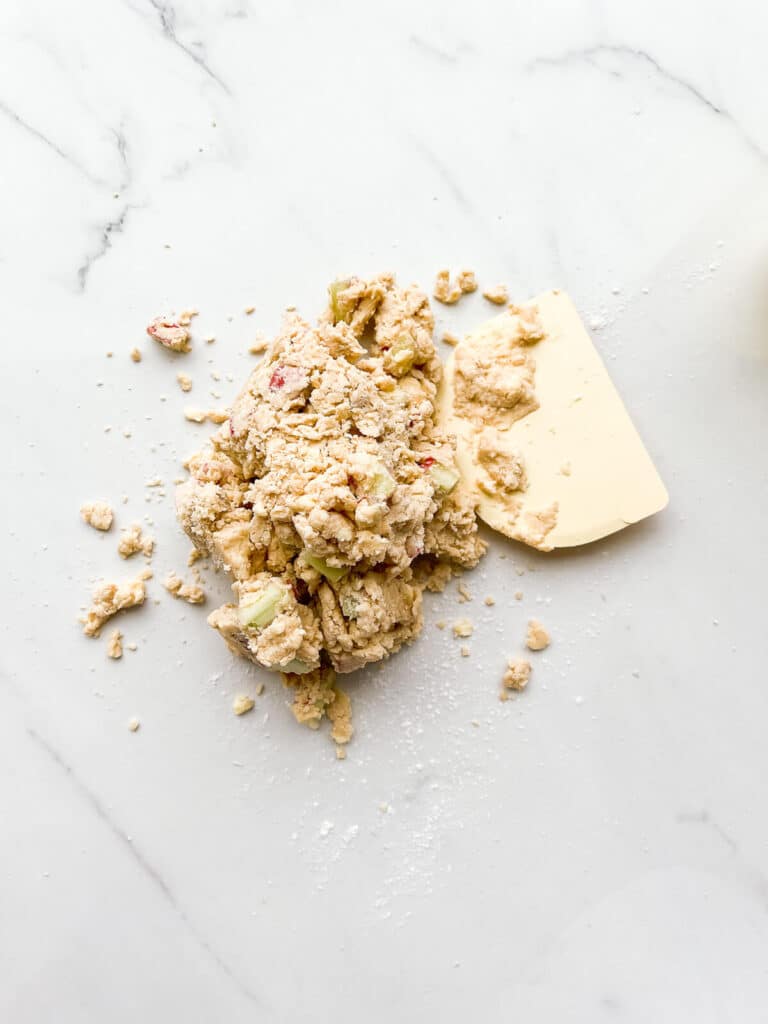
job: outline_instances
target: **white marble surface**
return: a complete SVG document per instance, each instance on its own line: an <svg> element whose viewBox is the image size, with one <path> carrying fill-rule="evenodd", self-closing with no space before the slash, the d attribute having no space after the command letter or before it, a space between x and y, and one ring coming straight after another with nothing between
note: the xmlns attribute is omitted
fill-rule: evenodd
<svg viewBox="0 0 768 1024"><path fill-rule="evenodd" d="M5 591L0 649L0 1020L13 1024L356 1021L759 1022L768 1015L768 867L765 601L768 408L768 143L765 5L753 2L413 3L91 0L60 4L6 0L0 7L0 273ZM452 592L430 603L424 641L352 685L359 731L345 763L335 762L328 739L298 729L273 681L245 719L231 715L231 698L263 677L230 657L197 610L173 602L154 580L151 603L122 624L139 648L115 665L74 623L95 577L122 573L112 534L100 537L77 520L80 501L100 495L115 500L121 524L148 513L155 520L157 575L182 565L188 546L174 525L170 491L146 505L144 481L157 474L168 480L205 430L183 422L174 358L151 348L142 326L161 309L198 304L197 336L218 335L184 360L202 402L211 386L230 398L236 383L205 381L210 370L243 377L255 327L273 330L286 303L314 312L331 275L391 268L426 285L440 264L471 264L486 283L505 279L520 298L550 286L566 287L597 330L596 340L671 490L672 506L656 521L577 554L540 558L500 541L470 582L477 629L468 661L432 623L458 613ZM529 613L539 614L555 635L524 698L501 706L496 698L502 655L515 649ZM440 322L468 326L486 312L475 297ZM138 367L127 356L135 343L147 353Z"/></svg>

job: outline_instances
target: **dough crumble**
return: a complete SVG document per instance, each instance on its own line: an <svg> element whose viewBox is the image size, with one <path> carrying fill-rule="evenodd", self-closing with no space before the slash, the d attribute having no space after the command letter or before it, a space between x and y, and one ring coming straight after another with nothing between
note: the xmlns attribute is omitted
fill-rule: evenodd
<svg viewBox="0 0 768 1024"><path fill-rule="evenodd" d="M112 507L107 503L102 501L86 502L81 506L80 511L81 516L85 523L100 531L108 531L112 526L114 515Z"/></svg>

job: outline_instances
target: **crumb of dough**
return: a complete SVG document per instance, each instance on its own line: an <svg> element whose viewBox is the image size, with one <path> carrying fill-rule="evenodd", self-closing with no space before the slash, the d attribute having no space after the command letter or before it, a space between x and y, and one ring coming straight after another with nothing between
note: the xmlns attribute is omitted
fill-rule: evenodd
<svg viewBox="0 0 768 1024"><path fill-rule="evenodd" d="M267 336L261 332L257 331L253 343L249 348L249 354L256 355L261 354L266 351L269 345L269 340Z"/></svg>
<svg viewBox="0 0 768 1024"><path fill-rule="evenodd" d="M336 700L335 673L331 668L321 667L304 674L280 673L284 684L295 691L291 707L294 716L298 722L312 729L317 729L329 706Z"/></svg>
<svg viewBox="0 0 768 1024"><path fill-rule="evenodd" d="M484 289L482 294L485 299L495 304L501 305L506 304L509 300L508 288L502 284L497 285Z"/></svg>
<svg viewBox="0 0 768 1024"><path fill-rule="evenodd" d="M252 305L244 307L244 311L245 315L252 315L255 310L255 306Z"/></svg>
<svg viewBox="0 0 768 1024"><path fill-rule="evenodd" d="M142 354L140 350L135 346L130 353L130 357L133 362L137 363L141 362L142 358Z"/></svg>
<svg viewBox="0 0 768 1024"><path fill-rule="evenodd" d="M187 561L187 565L190 567L194 566L196 562L204 557L203 553L198 550L195 546L190 551L188 555Z"/></svg>
<svg viewBox="0 0 768 1024"><path fill-rule="evenodd" d="M190 341L190 332L187 325L175 320L171 317L161 317L153 319L146 329L147 334L165 348L180 353L186 353L191 350Z"/></svg>
<svg viewBox="0 0 768 1024"><path fill-rule="evenodd" d="M433 289L433 296L439 301L444 304L454 304L458 301L462 294L462 290L458 285L451 282L450 277L450 271L444 268L438 271L436 277Z"/></svg>
<svg viewBox="0 0 768 1024"><path fill-rule="evenodd" d="M456 574L455 568L449 562L421 559L414 563L413 567L414 579L417 584L424 587L428 592L442 593L450 581Z"/></svg>
<svg viewBox="0 0 768 1024"><path fill-rule="evenodd" d="M139 730L140 726L140 721L134 717L129 720L128 724L128 728L131 732L135 732Z"/></svg>
<svg viewBox="0 0 768 1024"><path fill-rule="evenodd" d="M108 620L119 611L143 604L146 595L145 581L153 576L151 571L145 569L135 579L118 583L111 582L99 584L94 590L92 604L84 618L79 619L83 624L83 632L90 637L97 637Z"/></svg>
<svg viewBox="0 0 768 1024"><path fill-rule="evenodd" d="M257 696L261 696L263 693L265 688L264 683L259 683L256 685L256 689L255 691L257 695Z"/></svg>
<svg viewBox="0 0 768 1024"><path fill-rule="evenodd" d="M106 352L106 357L108 358L112 358L113 356L113 351L110 350Z"/></svg>
<svg viewBox="0 0 768 1024"><path fill-rule="evenodd" d="M212 344L216 341L216 337L213 335L209 335L203 340L208 344Z"/></svg>
<svg viewBox="0 0 768 1024"><path fill-rule="evenodd" d="M452 629L454 637L459 638L467 638L472 635L474 627L472 621L467 618L462 618L453 623Z"/></svg>
<svg viewBox="0 0 768 1024"><path fill-rule="evenodd" d="M454 333L448 330L443 332L442 339L444 343L454 347L459 344L460 338Z"/></svg>
<svg viewBox="0 0 768 1024"><path fill-rule="evenodd" d="M141 552L148 557L152 555L155 543L154 538L143 535L141 524L133 522L132 526L122 529L117 549L122 558L126 559L137 553Z"/></svg>
<svg viewBox="0 0 768 1024"><path fill-rule="evenodd" d="M137 643L132 641L126 644L126 648L130 651L135 652L138 648L138 647Z"/></svg>
<svg viewBox="0 0 768 1024"><path fill-rule="evenodd" d="M476 291L478 287L474 271L466 269L462 269L457 276L457 283L459 288L462 293L467 294Z"/></svg>
<svg viewBox="0 0 768 1024"><path fill-rule="evenodd" d="M153 477L155 478L151 478L145 482L145 487L152 488L160 487L164 486L164 482L162 478L158 477Z"/></svg>
<svg viewBox="0 0 768 1024"><path fill-rule="evenodd" d="M440 620L435 623L436 628L441 629L439 630L444 630L447 624L444 620Z"/></svg>
<svg viewBox="0 0 768 1024"><path fill-rule="evenodd" d="M434 323L427 296L414 287L398 288L391 273L366 280L351 278L331 284L329 306L315 325L291 313L234 402L229 420L188 463L191 478L177 490L177 516L192 542L233 578L234 601L214 611L208 620L235 652L267 668L284 672L296 694L294 705L302 719L319 721L324 706L321 666L328 664L342 674L387 657L415 639L423 629L422 592L451 577L451 567L473 568L484 552L471 499L455 478L455 440L438 429L435 404L442 368L433 340Z"/></svg>
<svg viewBox="0 0 768 1024"><path fill-rule="evenodd" d="M509 658L505 672L502 680L504 688L518 691L522 691L528 684L531 672L531 665L526 659L514 658Z"/></svg>
<svg viewBox="0 0 768 1024"><path fill-rule="evenodd" d="M188 407L184 411L184 415L187 420L197 423L202 423L207 420L213 423L218 424L224 423L229 417L229 413L222 410L204 410Z"/></svg>
<svg viewBox="0 0 768 1024"><path fill-rule="evenodd" d="M326 712L331 724L331 731L330 735L333 742L337 744L347 744L351 739L354 731L352 723L352 705L348 694L339 687L334 686L335 698L328 707Z"/></svg>
<svg viewBox="0 0 768 1024"><path fill-rule="evenodd" d="M165 588L175 597L186 601L191 604L200 604L204 602L206 598L204 590L197 582L185 583L183 579L175 573L171 571L164 582Z"/></svg>
<svg viewBox="0 0 768 1024"><path fill-rule="evenodd" d="M87 524L100 531L107 531L111 528L114 516L112 507L107 503L102 501L86 502L80 507L80 514L82 518Z"/></svg>
<svg viewBox="0 0 768 1024"><path fill-rule="evenodd" d="M522 599L524 595L522 590L518 590L514 592L514 597L517 601L522 600Z"/></svg>
<svg viewBox="0 0 768 1024"><path fill-rule="evenodd" d="M187 393L191 391L193 386L193 382L191 377L184 373L181 372L177 374L177 380L182 391L183 392Z"/></svg>
<svg viewBox="0 0 768 1024"><path fill-rule="evenodd" d="M489 595L484 598L484 604L489 607L493 607L496 603L495 598Z"/></svg>
<svg viewBox="0 0 768 1024"><path fill-rule="evenodd" d="M335 751L336 759L341 760L345 760L347 755L345 747L341 746L337 746Z"/></svg>
<svg viewBox="0 0 768 1024"><path fill-rule="evenodd" d="M561 475L570 476L572 471L571 462L566 462L561 465L560 470Z"/></svg>
<svg viewBox="0 0 768 1024"><path fill-rule="evenodd" d="M460 649L460 653L462 657L470 657L470 648L466 645L462 645Z"/></svg>
<svg viewBox="0 0 768 1024"><path fill-rule="evenodd" d="M123 647L122 643L123 635L120 631L116 629L111 633L108 641L107 652L108 657L115 660L120 659L123 655Z"/></svg>
<svg viewBox="0 0 768 1024"><path fill-rule="evenodd" d="M499 700L502 702L507 702L509 699L509 693L504 689L502 689L499 694Z"/></svg>
<svg viewBox="0 0 768 1024"><path fill-rule="evenodd" d="M472 595L467 586L463 582L456 585L460 603L467 603L472 601Z"/></svg>
<svg viewBox="0 0 768 1024"><path fill-rule="evenodd" d="M255 701L250 697L246 695L237 695L233 701L232 710L236 716L241 716L252 710L255 705Z"/></svg>
<svg viewBox="0 0 768 1024"><path fill-rule="evenodd" d="M190 325L193 318L199 315L199 311L195 308L189 308L181 311L178 318L178 323L182 326L186 327Z"/></svg>
<svg viewBox="0 0 768 1024"><path fill-rule="evenodd" d="M550 645L550 635L540 622L535 619L529 620L526 636L526 644L530 650L539 651L544 649Z"/></svg>

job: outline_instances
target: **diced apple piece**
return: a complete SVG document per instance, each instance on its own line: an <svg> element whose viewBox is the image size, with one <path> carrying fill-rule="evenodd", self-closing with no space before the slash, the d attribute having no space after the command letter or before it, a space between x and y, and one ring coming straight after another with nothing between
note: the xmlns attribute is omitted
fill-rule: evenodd
<svg viewBox="0 0 768 1024"><path fill-rule="evenodd" d="M329 285L328 289L330 300L330 308L334 324L348 319L350 311L347 305L339 299L339 294L349 287L351 282L347 279L341 279L335 281Z"/></svg>
<svg viewBox="0 0 768 1024"><path fill-rule="evenodd" d="M429 466L428 471L432 478L437 490L447 494L453 490L459 481L460 477L457 471L456 471L439 463L435 463Z"/></svg>
<svg viewBox="0 0 768 1024"><path fill-rule="evenodd" d="M277 614L279 605L286 592L282 585L271 580L262 591L255 595L247 594L238 609L238 618L243 628L262 628L270 624Z"/></svg>
<svg viewBox="0 0 768 1024"><path fill-rule="evenodd" d="M331 582L337 582L347 574L350 568L344 567L331 566L322 558L305 551L304 554L305 559L308 564Z"/></svg>
<svg viewBox="0 0 768 1024"><path fill-rule="evenodd" d="M307 663L300 659L293 659L285 665L279 666L279 670L284 673L302 675L311 672L312 668Z"/></svg>

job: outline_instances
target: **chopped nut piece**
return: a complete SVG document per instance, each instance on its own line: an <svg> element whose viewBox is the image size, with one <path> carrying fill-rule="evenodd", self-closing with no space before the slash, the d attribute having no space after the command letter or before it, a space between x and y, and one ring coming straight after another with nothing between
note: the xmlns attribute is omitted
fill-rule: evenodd
<svg viewBox="0 0 768 1024"><path fill-rule="evenodd" d="M517 691L522 691L527 685L530 677L531 669L530 663L526 659L510 658L502 681L505 688Z"/></svg>
<svg viewBox="0 0 768 1024"><path fill-rule="evenodd" d="M250 711L254 708L255 704L254 700L248 696L244 695L237 695L233 702L232 708L235 715L240 716Z"/></svg>
<svg viewBox="0 0 768 1024"><path fill-rule="evenodd" d="M477 290L478 287L474 271L466 269L462 269L457 276L457 283L462 293L471 293Z"/></svg>
<svg viewBox="0 0 768 1024"><path fill-rule="evenodd" d="M508 288L502 284L498 284L490 288L484 289L482 293L483 297L494 304L502 305L507 303L509 299Z"/></svg>
<svg viewBox="0 0 768 1024"><path fill-rule="evenodd" d="M110 635L108 642L107 651L108 657L116 660L121 658L123 655L123 648L122 644L123 634L118 630L114 630Z"/></svg>
<svg viewBox="0 0 768 1024"><path fill-rule="evenodd" d="M202 423L207 420L216 424L220 424L226 421L229 417L228 412L219 410L204 410L187 407L184 411L184 415L187 420L197 423Z"/></svg>
<svg viewBox="0 0 768 1024"><path fill-rule="evenodd" d="M186 324L181 322L181 317L176 321L169 317L156 317L148 326L146 330L148 335L156 340L164 347L175 352L186 353L191 350L190 341L190 332L188 328L189 319Z"/></svg>
<svg viewBox="0 0 768 1024"><path fill-rule="evenodd" d="M147 557L151 556L155 543L153 537L144 537L142 533L142 526L138 523L134 523L130 526L122 530L117 549L122 558L126 559L139 552L143 553Z"/></svg>
<svg viewBox="0 0 768 1024"><path fill-rule="evenodd" d="M535 651L539 651L544 649L550 645L550 638L549 634L539 621L535 619L529 620L526 638L526 643L529 649Z"/></svg>
<svg viewBox="0 0 768 1024"><path fill-rule="evenodd" d="M264 690L264 683L258 683L256 687L256 692L257 696L261 696L263 694Z"/></svg>
<svg viewBox="0 0 768 1024"><path fill-rule="evenodd" d="M111 528L113 520L113 511L111 507L108 503L100 501L84 503L80 509L80 513L83 520L92 527L101 531L107 531Z"/></svg>
<svg viewBox="0 0 768 1024"><path fill-rule="evenodd" d="M467 638L471 636L473 632L473 622L465 617L454 622L452 629L454 637L459 638Z"/></svg>
<svg viewBox="0 0 768 1024"><path fill-rule="evenodd" d="M182 391L183 392L187 393L192 390L193 383L191 377L184 373L181 372L177 374L177 380Z"/></svg>
<svg viewBox="0 0 768 1024"><path fill-rule="evenodd" d="M440 269L437 274L433 290L434 297L443 304L455 304L461 296L462 292L457 284L452 284L450 278L450 273L448 269Z"/></svg>
<svg viewBox="0 0 768 1024"><path fill-rule="evenodd" d="M190 583L185 583L182 578L172 572L167 577L164 583L165 588L176 598L185 600L191 604L200 604L204 602L206 598L203 588L196 582Z"/></svg>
<svg viewBox="0 0 768 1024"><path fill-rule="evenodd" d="M140 350L135 346L130 353L130 357L135 363L139 363L142 359L142 354Z"/></svg>
<svg viewBox="0 0 768 1024"><path fill-rule="evenodd" d="M442 341L447 344L451 346L455 346L459 344L460 338L454 333L450 331L446 330L442 336Z"/></svg>
<svg viewBox="0 0 768 1024"><path fill-rule="evenodd" d="M94 589L93 602L85 617L80 619L83 624L85 636L97 637L107 621L119 611L140 605L144 602L146 594L144 581L152 575L146 569L136 579L119 583L102 583Z"/></svg>
<svg viewBox="0 0 768 1024"><path fill-rule="evenodd" d="M485 596L484 603L486 606L490 607L494 606L496 602L494 597L490 596Z"/></svg>
<svg viewBox="0 0 768 1024"><path fill-rule="evenodd" d="M129 720L128 725L128 729L133 732L137 732L140 727L140 723L138 719L134 717Z"/></svg>

